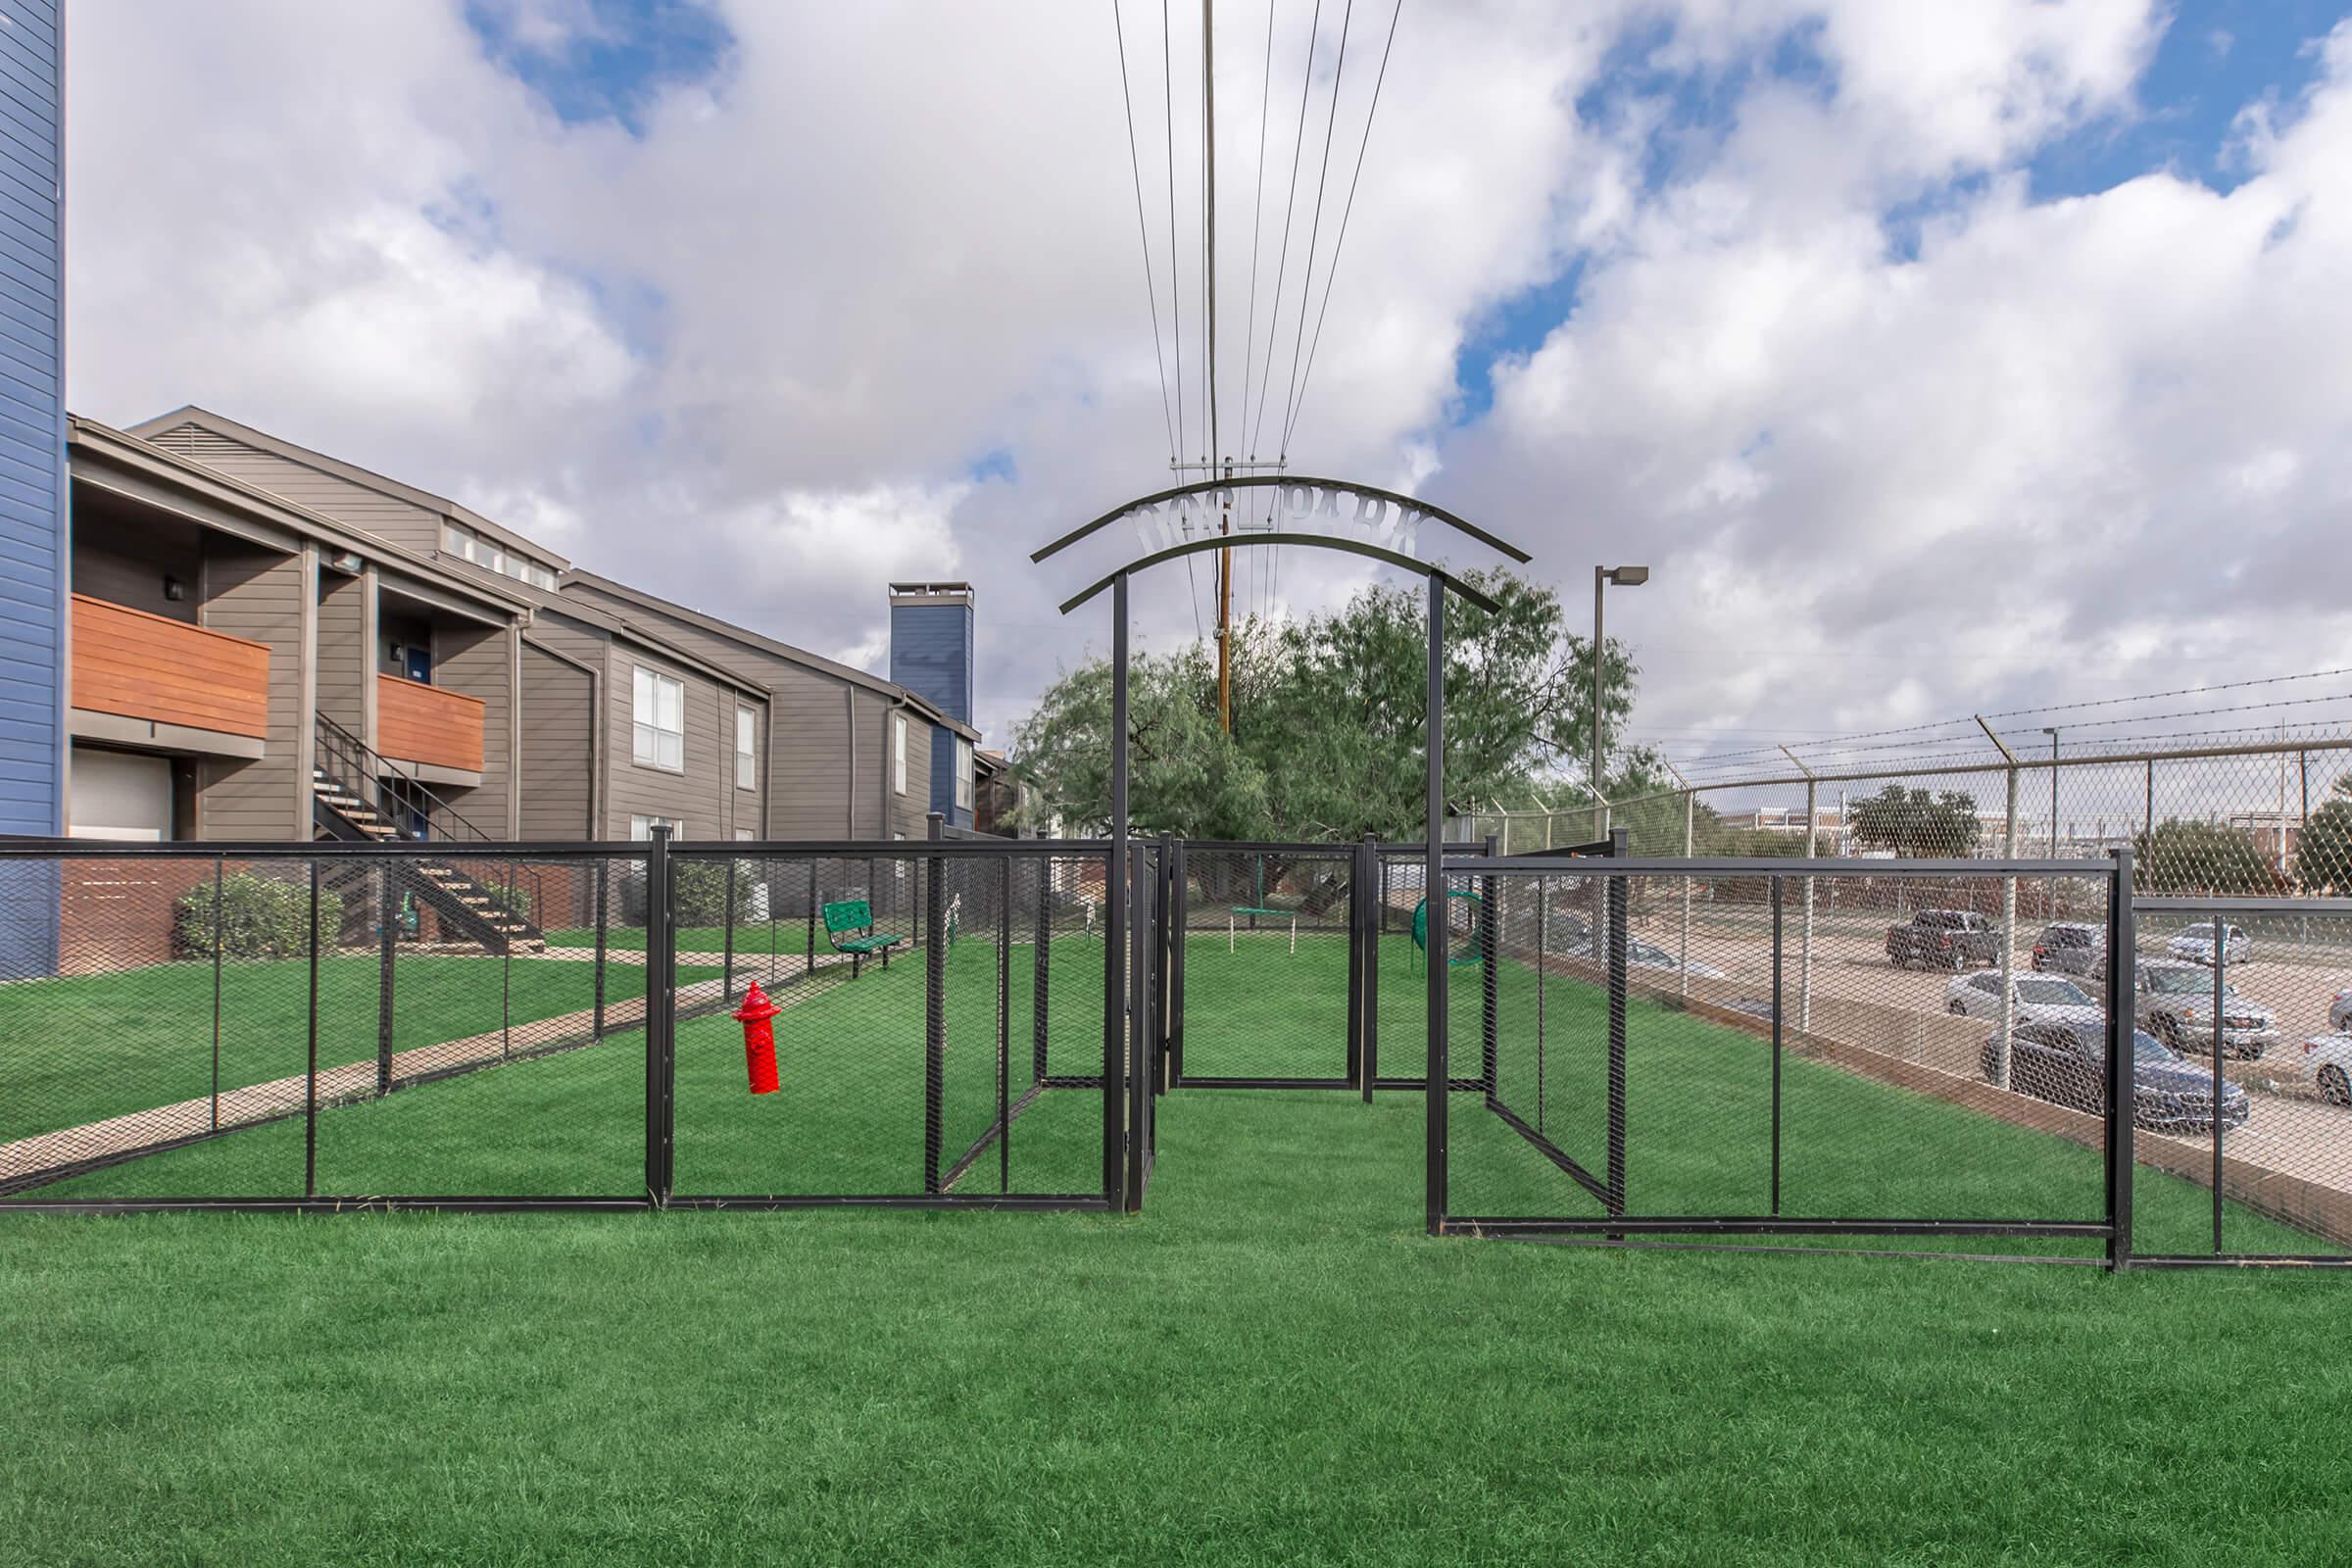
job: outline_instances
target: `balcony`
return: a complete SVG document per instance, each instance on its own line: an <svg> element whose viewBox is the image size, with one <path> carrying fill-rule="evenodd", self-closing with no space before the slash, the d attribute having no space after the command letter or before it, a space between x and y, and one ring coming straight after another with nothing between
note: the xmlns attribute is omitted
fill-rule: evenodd
<svg viewBox="0 0 2352 1568"><path fill-rule="evenodd" d="M484 704L478 699L399 676L377 674L377 731L375 751L387 760L414 765L425 783L478 785L484 758Z"/></svg>
<svg viewBox="0 0 2352 1568"><path fill-rule="evenodd" d="M76 593L72 600L72 733L78 738L241 758L261 758L268 730L270 649L264 644Z"/></svg>

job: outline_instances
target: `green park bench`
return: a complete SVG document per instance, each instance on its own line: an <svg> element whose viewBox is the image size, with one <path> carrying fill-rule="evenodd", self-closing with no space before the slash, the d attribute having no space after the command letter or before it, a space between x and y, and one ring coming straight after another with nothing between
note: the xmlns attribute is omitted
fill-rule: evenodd
<svg viewBox="0 0 2352 1568"><path fill-rule="evenodd" d="M863 957L879 955L886 970L891 949L907 941L905 936L875 931L869 901L858 900L824 904L822 913L829 942L835 953L852 956L854 979L858 978Z"/></svg>

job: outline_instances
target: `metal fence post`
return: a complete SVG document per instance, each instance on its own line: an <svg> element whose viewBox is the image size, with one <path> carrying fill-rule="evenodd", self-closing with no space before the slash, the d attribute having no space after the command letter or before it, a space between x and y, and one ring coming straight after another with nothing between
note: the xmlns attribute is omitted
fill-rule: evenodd
<svg viewBox="0 0 2352 1568"><path fill-rule="evenodd" d="M1042 1083L1048 1075L1049 1009L1051 969L1050 955L1052 937L1051 912L1054 863L1050 858L1038 860L1038 898L1033 942L1032 979L1033 995L1032 1051L1034 1079Z"/></svg>
<svg viewBox="0 0 2352 1568"><path fill-rule="evenodd" d="M946 1043L945 983L946 949L944 889L939 858L934 856L926 858L924 890L926 960L925 1001L925 1032L924 1194L940 1194L944 1126L944 1075ZM927 839L935 843L944 837L944 814L929 812Z"/></svg>
<svg viewBox="0 0 2352 1568"><path fill-rule="evenodd" d="M1782 1081L1784 1047L1784 879L1775 875L1770 880L1772 928L1771 1105L1771 1170L1770 1174L1771 1213L1777 1216L1781 1209L1783 1100Z"/></svg>
<svg viewBox="0 0 2352 1568"><path fill-rule="evenodd" d="M2132 1146L2136 1104L2133 999L2135 994L2136 931L2132 903L2133 852L2126 846L2113 851L2107 929L2107 1053L2105 1135L2107 1141L2106 1216L2110 1232L2107 1257L2111 1271L2128 1268L2131 1260L2134 1166Z"/></svg>
<svg viewBox="0 0 2352 1568"><path fill-rule="evenodd" d="M2000 995L1993 1081L1995 1087L2007 1089L2010 1085L2015 1004L2014 987L2018 879L2013 873L2002 878L2002 906L1999 958ZM2013 761L2006 769L2006 801L2003 855L2012 860L2017 858L2019 768Z"/></svg>
<svg viewBox="0 0 2352 1568"><path fill-rule="evenodd" d="M1809 1031L1813 969L1813 944L1815 925L1815 881L1809 874L1803 882L1803 924L1800 975L1799 1022L1801 1030ZM1808 775L1806 786L1806 813L1807 821L1805 854L1809 860L1818 853L1818 781Z"/></svg>
<svg viewBox="0 0 2352 1568"><path fill-rule="evenodd" d="M1443 867L1443 784L1445 746L1445 585L1435 573L1429 579L1427 672L1425 690L1425 824L1424 904L1429 937L1438 935L1446 892ZM1424 966L1427 1006L1425 1112L1425 1224L1432 1236L1442 1230L1447 1189L1447 967L1432 940Z"/></svg>
<svg viewBox="0 0 2352 1568"><path fill-rule="evenodd" d="M808 861L808 889L805 916L806 933L803 978L813 976L814 960L814 930L818 912L818 861L812 856Z"/></svg>
<svg viewBox="0 0 2352 1568"><path fill-rule="evenodd" d="M1011 1125L1009 1105L1009 1047L1011 930L1013 915L1013 858L1007 854L1001 858L998 963L997 1056L1000 1194L1009 1192L1009 1144Z"/></svg>
<svg viewBox="0 0 2352 1568"><path fill-rule="evenodd" d="M1362 955L1361 1008L1358 1067L1363 1102L1372 1103L1377 1068L1379 920L1386 873L1377 835L1367 832L1357 852L1358 940Z"/></svg>
<svg viewBox="0 0 2352 1568"><path fill-rule="evenodd" d="M511 932L504 932L503 927L514 920L515 862L510 860L508 864L506 905L501 913L502 1002L501 1058L511 1056L512 1013L512 970L514 942Z"/></svg>
<svg viewBox="0 0 2352 1568"><path fill-rule="evenodd" d="M644 1018L646 1042L646 1185L649 1207L665 1207L672 1191L674 1062L674 906L669 848L671 829L662 824L653 827L647 854L647 887Z"/></svg>
<svg viewBox="0 0 2352 1568"><path fill-rule="evenodd" d="M600 859L596 864L596 877L594 893L594 939L592 1039L601 1041L606 1031L607 981L609 943L609 893L612 861Z"/></svg>
<svg viewBox="0 0 2352 1568"><path fill-rule="evenodd" d="M224 857L216 857L216 875L214 892L212 940L213 995L210 1115L211 1129L219 1130L220 1077L220 1052L221 1032L224 878Z"/></svg>
<svg viewBox="0 0 2352 1568"><path fill-rule="evenodd" d="M1498 1087L1499 959L1499 882L1492 873L1481 879L1480 928L1482 1004L1481 1022L1481 1076L1489 1104L1495 1104ZM1444 914L1444 905L1434 905L1430 949L1433 961L1448 961L1450 949L1449 918L1443 926L1433 922ZM1486 858L1491 860L1497 855L1497 839L1492 834L1485 841Z"/></svg>
<svg viewBox="0 0 2352 1568"><path fill-rule="evenodd" d="M1628 1010L1627 952L1628 885L1624 874L1606 876L1608 1028L1607 1112L1607 1167L1608 1212L1619 1217L1625 1212L1627 1092L1626 1061ZM1612 842L1612 859L1619 846Z"/></svg>
<svg viewBox="0 0 2352 1568"><path fill-rule="evenodd" d="M2212 1211L2213 1250L2218 1256L2224 1250L2224 1097L2227 1085L2225 1070L2227 933L2227 919L2217 912L2211 926L2212 990L2211 995L2213 1036L2211 1042L2212 1080L2210 1115L2212 1134Z"/></svg>
<svg viewBox="0 0 2352 1568"><path fill-rule="evenodd" d="M309 941L304 1195L305 1199L316 1196L318 1023L318 999L321 938L319 910L320 862L314 855L309 863L309 903L308 919Z"/></svg>
<svg viewBox="0 0 2352 1568"><path fill-rule="evenodd" d="M1679 988L1681 996L1687 1000L1690 994L1689 971L1692 919L1693 879L1687 874L1682 879L1681 947L1679 964ZM1682 853L1686 858L1694 858L1694 824L1695 791L1685 790L1685 827Z"/></svg>
<svg viewBox="0 0 2352 1568"><path fill-rule="evenodd" d="M737 879L737 860L731 856L726 862L723 891L724 910L722 917L723 941L722 965L722 998L732 1001L733 996L733 979L735 949L735 909Z"/></svg>
<svg viewBox="0 0 2352 1568"><path fill-rule="evenodd" d="M376 1092L379 1097L389 1092L392 1083L394 1049L395 949L397 914L397 862L388 859L382 862L377 898L379 962L379 998L377 1029Z"/></svg>

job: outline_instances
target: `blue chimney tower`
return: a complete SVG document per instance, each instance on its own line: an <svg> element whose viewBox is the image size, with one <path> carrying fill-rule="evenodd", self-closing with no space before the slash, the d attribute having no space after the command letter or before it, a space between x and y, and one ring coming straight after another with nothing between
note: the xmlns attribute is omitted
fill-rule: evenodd
<svg viewBox="0 0 2352 1568"><path fill-rule="evenodd" d="M891 627L889 678L969 730L974 709L974 595L967 582L910 582L890 584ZM931 809L940 812L955 826L973 826L972 743L968 736L947 726L935 726L932 742Z"/></svg>

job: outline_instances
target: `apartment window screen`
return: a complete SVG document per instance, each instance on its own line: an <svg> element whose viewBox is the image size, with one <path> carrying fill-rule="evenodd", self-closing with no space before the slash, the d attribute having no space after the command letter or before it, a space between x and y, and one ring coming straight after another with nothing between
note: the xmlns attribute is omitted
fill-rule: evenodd
<svg viewBox="0 0 2352 1568"><path fill-rule="evenodd" d="M757 777L755 756L757 722L754 710L747 708L738 708L735 714L735 783L740 790L757 788Z"/></svg>
<svg viewBox="0 0 2352 1568"><path fill-rule="evenodd" d="M893 714L893 751L895 793L904 796L907 789L907 722L904 714Z"/></svg>
<svg viewBox="0 0 2352 1568"><path fill-rule="evenodd" d="M959 736L956 740L956 804L958 808L970 810L974 803L974 758L973 749L969 741Z"/></svg>
<svg viewBox="0 0 2352 1568"><path fill-rule="evenodd" d="M683 687L680 681L640 666L634 668L633 758L636 764L679 772L683 771Z"/></svg>

